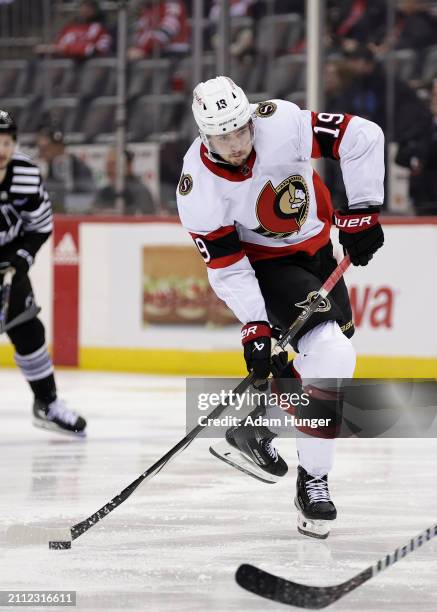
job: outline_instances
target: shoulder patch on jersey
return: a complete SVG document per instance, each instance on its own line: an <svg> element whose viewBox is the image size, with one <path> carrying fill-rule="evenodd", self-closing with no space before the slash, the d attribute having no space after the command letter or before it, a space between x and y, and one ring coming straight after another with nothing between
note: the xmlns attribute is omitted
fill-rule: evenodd
<svg viewBox="0 0 437 612"><path fill-rule="evenodd" d="M184 196L188 195L191 191L193 187L193 180L190 174L182 174L182 175L179 182L178 190L180 194L180 195Z"/></svg>
<svg viewBox="0 0 437 612"><path fill-rule="evenodd" d="M255 112L255 114L259 117L265 118L268 117L272 116L276 111L277 110L277 106L274 102L270 101L266 101L258 104L258 106Z"/></svg>

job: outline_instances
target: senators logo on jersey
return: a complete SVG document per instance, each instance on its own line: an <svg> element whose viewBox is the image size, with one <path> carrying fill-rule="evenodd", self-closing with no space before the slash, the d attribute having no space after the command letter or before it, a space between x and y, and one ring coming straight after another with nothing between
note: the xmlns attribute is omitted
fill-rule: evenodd
<svg viewBox="0 0 437 612"><path fill-rule="evenodd" d="M281 238L289 236L300 231L308 216L309 204L309 193L307 185L303 177L299 175L295 175L283 180L275 189L270 180L265 184L257 200L256 209L257 218L260 224L254 231L266 237L277 238Z"/></svg>
<svg viewBox="0 0 437 612"><path fill-rule="evenodd" d="M193 187L193 180L190 174L182 174L181 178L180 179L178 188L180 195L184 195L182 196L188 195L191 191Z"/></svg>
<svg viewBox="0 0 437 612"><path fill-rule="evenodd" d="M259 103L255 113L258 117L266 118L271 116L275 113L277 109L277 105L274 102L268 101L264 102Z"/></svg>

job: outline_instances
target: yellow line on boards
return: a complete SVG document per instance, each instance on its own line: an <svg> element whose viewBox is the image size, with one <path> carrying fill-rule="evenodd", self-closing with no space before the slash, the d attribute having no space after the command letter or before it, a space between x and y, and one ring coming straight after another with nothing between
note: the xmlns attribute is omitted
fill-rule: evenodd
<svg viewBox="0 0 437 612"><path fill-rule="evenodd" d="M80 350L80 367L85 369L122 371L203 376L246 376L246 371L242 354L238 351L192 351L141 349L125 349L91 348L85 347ZM368 378L437 378L437 358L424 358L405 356L398 357L388 356L358 356L355 377Z"/></svg>
<svg viewBox="0 0 437 612"><path fill-rule="evenodd" d="M189 351L154 349L132 349L116 348L84 347L80 349L79 367L88 370L170 374L188 376L236 376L241 377L247 375L242 354L238 351ZM355 377L368 378L437 378L437 358L425 358L405 356L358 356ZM13 347L9 344L0 344L0 367L10 367L15 365L13 357Z"/></svg>

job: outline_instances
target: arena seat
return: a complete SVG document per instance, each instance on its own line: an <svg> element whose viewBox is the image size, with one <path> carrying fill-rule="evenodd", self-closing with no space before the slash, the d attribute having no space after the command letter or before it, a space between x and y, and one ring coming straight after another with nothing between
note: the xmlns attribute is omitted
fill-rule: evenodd
<svg viewBox="0 0 437 612"><path fill-rule="evenodd" d="M116 128L116 111L117 99L113 96L103 96L94 98L86 107L83 112L83 119L81 120L80 131L83 131L85 142L100 141L104 142L112 139L107 135L113 135Z"/></svg>
<svg viewBox="0 0 437 612"><path fill-rule="evenodd" d="M81 69L78 92L81 99L90 99L96 96L102 97L105 96L115 96L116 92L117 74L117 59L112 57L104 57L102 58L93 58L86 61Z"/></svg>
<svg viewBox="0 0 437 612"><path fill-rule="evenodd" d="M169 59L145 59L130 63L128 71L129 76L127 90L127 96L128 100L133 100L144 95L157 94L161 94L169 90L171 63Z"/></svg>
<svg viewBox="0 0 437 612"><path fill-rule="evenodd" d="M437 45L432 45L434 46L429 47L427 52L426 57L423 68L422 75L422 80L426 83L431 83L432 80L437 77Z"/></svg>
<svg viewBox="0 0 437 612"><path fill-rule="evenodd" d="M265 53L270 56L278 56L284 53L288 53L301 39L303 32L303 23L301 18L298 14L292 13L285 15L270 15L266 16L261 19L258 27L257 48L259 53Z"/></svg>
<svg viewBox="0 0 437 612"><path fill-rule="evenodd" d="M266 76L265 89L269 92L271 97L282 97L288 94L305 88L305 66L306 58L305 54L288 54L274 60L273 66Z"/></svg>
<svg viewBox="0 0 437 612"><path fill-rule="evenodd" d="M185 97L181 94L165 94L163 95L148 95L140 97L136 102L131 112L129 112L128 129L130 137L134 141L138 141L148 137L159 139L162 137L162 133L170 131L180 131L183 117L183 109Z"/></svg>
<svg viewBox="0 0 437 612"><path fill-rule="evenodd" d="M76 97L65 97L63 98L52 98L44 102L40 116L35 119L31 131L37 130L44 125L56 126L64 133L69 133L75 131L76 124L78 119L79 109L79 103Z"/></svg>
<svg viewBox="0 0 437 612"><path fill-rule="evenodd" d="M54 98L69 97L75 94L78 90L79 68L72 59L57 58L51 59L43 59L33 62L32 69L35 74L32 83L32 93L35 97L40 98L49 96Z"/></svg>
<svg viewBox="0 0 437 612"><path fill-rule="evenodd" d="M28 62L25 60L3 60L0 64L0 97L18 97L27 93L28 89L27 85L28 79Z"/></svg>

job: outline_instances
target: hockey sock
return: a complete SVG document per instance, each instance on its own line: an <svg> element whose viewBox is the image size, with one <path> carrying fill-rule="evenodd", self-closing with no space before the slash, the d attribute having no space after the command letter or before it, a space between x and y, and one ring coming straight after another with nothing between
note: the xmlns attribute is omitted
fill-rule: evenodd
<svg viewBox="0 0 437 612"><path fill-rule="evenodd" d="M326 439L313 437L299 431L296 438L296 443L299 461L300 465L310 474L316 477L320 477L329 473L333 466L335 449L335 439Z"/></svg>
<svg viewBox="0 0 437 612"><path fill-rule="evenodd" d="M330 419L327 427L323 427L313 430L304 427L297 431L296 443L300 463L308 473L314 476L323 476L331 470L333 464L335 445L335 438L341 426L342 412L341 378L352 378L355 365L355 352L351 343L342 333L336 321L329 321L316 326L301 338L298 345L299 353L294 361L294 368L301 377L304 390L311 391L309 405L299 407L296 414L301 418Z"/></svg>
<svg viewBox="0 0 437 612"><path fill-rule="evenodd" d="M50 403L55 400L57 396L53 365L45 344L37 350L27 355L23 355L15 354L15 360L17 365L21 370L25 378L28 382L36 398L46 403Z"/></svg>

